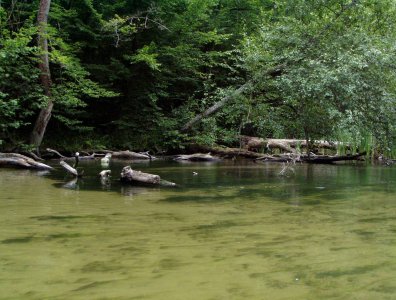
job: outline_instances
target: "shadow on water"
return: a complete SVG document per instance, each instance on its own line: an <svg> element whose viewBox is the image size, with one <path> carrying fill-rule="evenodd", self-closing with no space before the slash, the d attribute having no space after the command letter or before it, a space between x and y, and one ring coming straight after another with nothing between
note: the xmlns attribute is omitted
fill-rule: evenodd
<svg viewBox="0 0 396 300"><path fill-rule="evenodd" d="M97 174L102 170L99 161L88 161L80 163L88 176L78 179L67 176L61 168L57 167L56 171L45 175L57 181L52 185L58 188L74 190L81 192L88 191L100 191L118 193L126 196L130 196L170 189L174 190L173 195L162 200L168 202L219 202L242 198L246 200L253 199L267 198L277 201L285 201L300 205L317 205L321 203L321 198L330 201L345 199L345 193L351 192L358 186L360 190L368 189L393 193L395 191L394 178L391 171L380 167L369 167L359 164L327 165L294 165L295 173L288 177L279 176L282 165L277 163L255 164L250 161L205 163L180 163L172 161L156 160L158 161L130 163L122 161L115 161L111 163L112 177L108 180L101 180ZM163 187L152 187L123 184L119 180L119 175L123 167L129 164L134 168L141 171L160 175L164 179L175 182L181 186L179 188ZM228 189L233 189L233 194L227 193Z"/></svg>

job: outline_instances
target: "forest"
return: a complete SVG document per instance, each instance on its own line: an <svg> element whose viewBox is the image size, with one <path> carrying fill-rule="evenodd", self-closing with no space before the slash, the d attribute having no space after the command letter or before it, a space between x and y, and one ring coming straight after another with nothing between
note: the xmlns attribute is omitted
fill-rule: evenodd
<svg viewBox="0 0 396 300"><path fill-rule="evenodd" d="M331 141L348 143L357 151L366 150L392 158L396 157L396 5L394 0L81 0L1 0L0 5L0 151L29 151L50 147L63 151L115 149L169 153L182 152L190 145L214 146L219 145L238 147L241 136L272 138Z"/></svg>

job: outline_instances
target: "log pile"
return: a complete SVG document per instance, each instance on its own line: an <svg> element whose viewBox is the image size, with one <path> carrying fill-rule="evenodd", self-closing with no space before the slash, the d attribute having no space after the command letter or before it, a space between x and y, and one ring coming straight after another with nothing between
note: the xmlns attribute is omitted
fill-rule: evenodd
<svg viewBox="0 0 396 300"><path fill-rule="evenodd" d="M53 170L53 168L52 167L40 162L38 162L31 158L17 153L0 153L0 167L12 167L29 169L44 170Z"/></svg>

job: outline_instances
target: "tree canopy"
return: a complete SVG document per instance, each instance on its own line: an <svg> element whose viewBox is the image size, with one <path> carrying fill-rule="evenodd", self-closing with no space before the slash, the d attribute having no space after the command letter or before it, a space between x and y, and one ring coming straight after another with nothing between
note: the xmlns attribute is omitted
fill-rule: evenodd
<svg viewBox="0 0 396 300"><path fill-rule="evenodd" d="M268 137L343 140L360 145L370 140L383 152L394 152L396 142L395 63L396 4L390 0L310 0L306 1L270 0L160 0L154 1L52 0L46 27L50 71L53 83L51 90L54 103L53 113L43 140L44 144L67 150L87 148L123 148L160 151L182 148L186 143L214 144L235 144L240 134ZM0 5L0 147L30 147L28 138L40 109L46 106L49 100L40 81L39 61L42 51L36 42L39 32L37 13L40 1L5 0ZM199 114L220 103L219 107L206 115L186 131L181 130L185 124Z"/></svg>

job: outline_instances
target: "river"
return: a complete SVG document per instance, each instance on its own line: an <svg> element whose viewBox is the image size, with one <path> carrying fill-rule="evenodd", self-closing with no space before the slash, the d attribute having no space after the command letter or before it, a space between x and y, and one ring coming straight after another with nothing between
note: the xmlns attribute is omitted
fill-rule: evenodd
<svg viewBox="0 0 396 300"><path fill-rule="evenodd" d="M288 177L278 175L282 168L282 164L255 164L251 162L183 163L160 161L132 164L132 168L160 175L164 179L178 183L178 188L156 188L123 186L117 181L121 168L127 163L112 161L111 166L113 177L109 183L103 185L96 175L101 168L99 162L84 162L85 177L77 182L71 181L60 168L50 173L21 170L0 169L0 299L167 299L171 300L260 299L396 299L396 167L356 165L296 165Z"/></svg>

